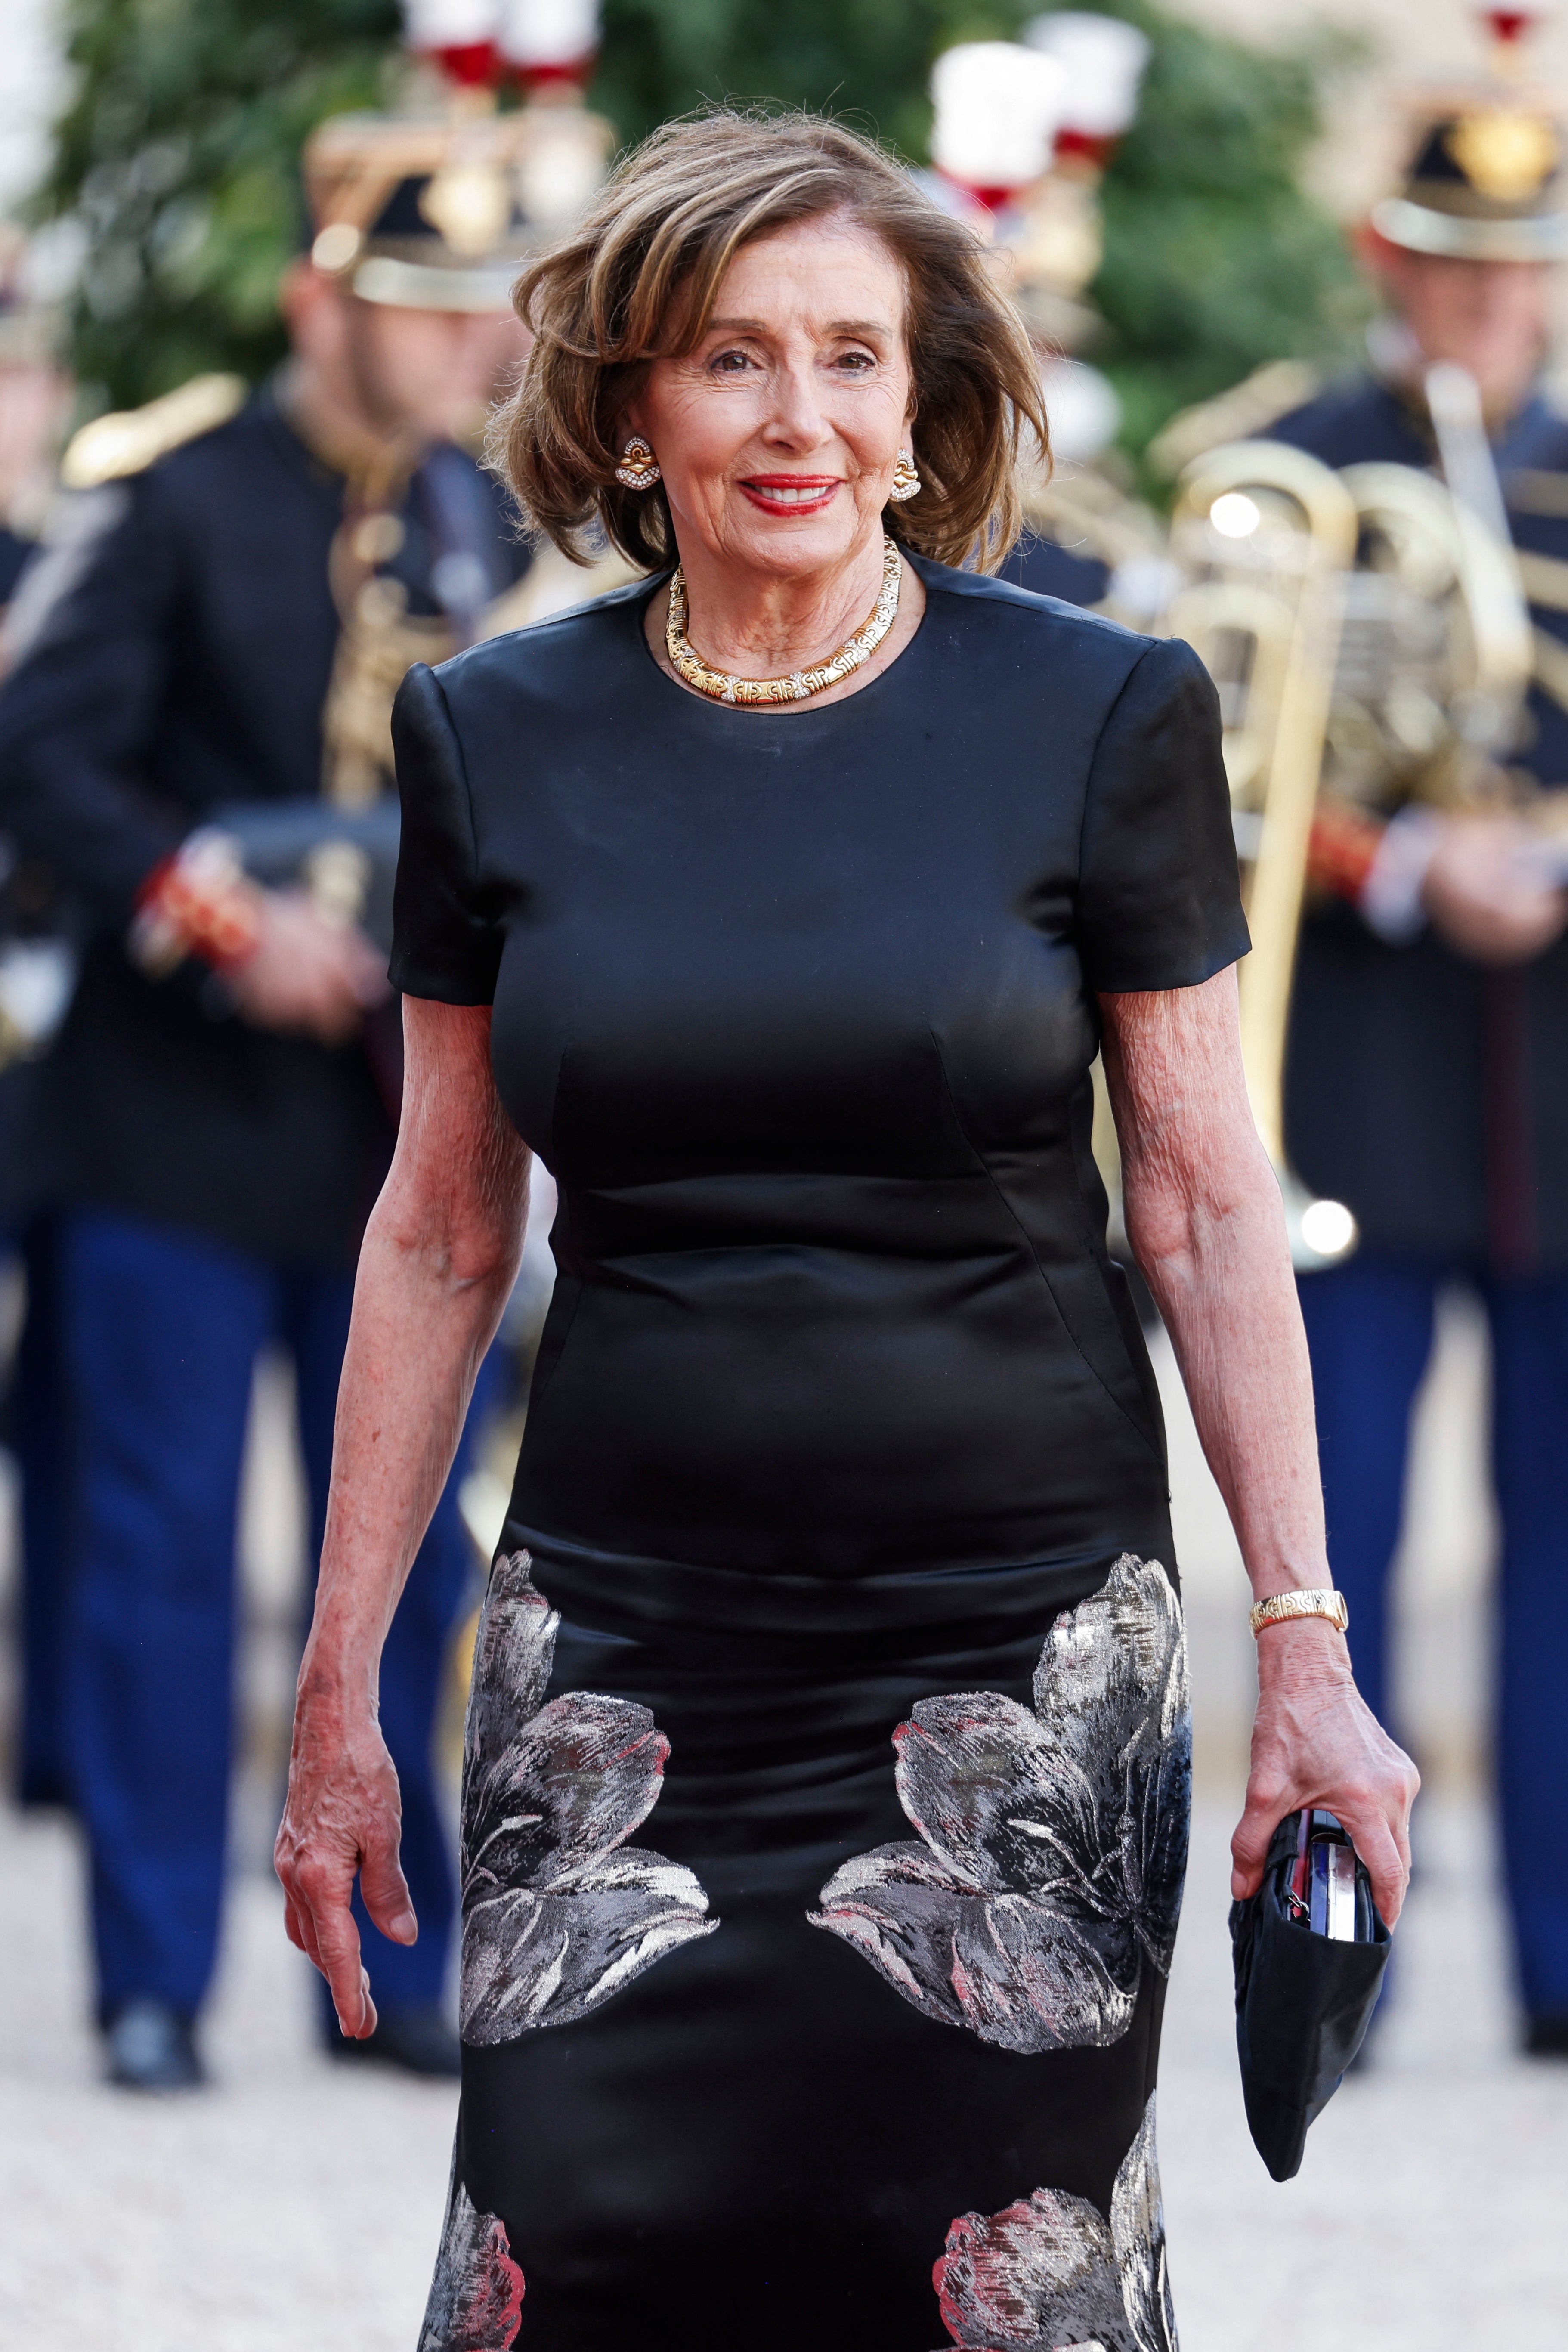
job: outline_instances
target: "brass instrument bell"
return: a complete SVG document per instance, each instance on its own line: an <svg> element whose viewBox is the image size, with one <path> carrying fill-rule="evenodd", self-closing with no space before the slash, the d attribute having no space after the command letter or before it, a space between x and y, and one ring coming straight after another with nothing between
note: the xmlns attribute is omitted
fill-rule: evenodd
<svg viewBox="0 0 1568 2352"><path fill-rule="evenodd" d="M1191 465L1182 478L1173 519L1171 554L1184 579L1162 615L1163 632L1188 639L1212 675L1220 697L1224 751L1253 950L1238 969L1242 1053L1254 1118L1281 1184L1294 1264L1304 1268L1331 1265L1349 1255L1357 1238L1354 1219L1342 1203L1312 1199L1289 1166L1284 1144L1283 1087L1287 1023L1310 843L1331 712L1344 610L1343 585L1356 561L1359 519L1353 496L1334 471L1306 454L1273 442L1242 442L1214 449Z"/></svg>

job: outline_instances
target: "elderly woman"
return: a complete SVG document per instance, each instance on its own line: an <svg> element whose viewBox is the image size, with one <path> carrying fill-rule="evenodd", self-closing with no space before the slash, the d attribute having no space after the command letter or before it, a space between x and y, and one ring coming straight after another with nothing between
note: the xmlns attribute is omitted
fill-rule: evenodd
<svg viewBox="0 0 1568 2352"><path fill-rule="evenodd" d="M349 1897L395 1937L416 1932L397 1862L397 1789L376 1723L376 1658L516 1267L531 1150L559 1181L558 1268L508 1521L480 1621L463 1791L462 2117L423 2352L788 2352L1086 2344L1134 2352L1172 2346L1151 2096L1184 1862L1190 1732L1159 1405L1089 1147L1091 1061L1102 1050L1121 1138L1129 1234L1169 1328L1259 1598L1328 1585L1308 1373L1276 1185L1246 1108L1231 965L1246 950L1212 692L1194 656L987 579L1017 521L1011 473L1021 434L1045 434L1030 348L970 236L875 149L826 121L718 116L663 131L622 164L591 216L519 289L537 341L507 425L510 478L537 527L577 552L595 522L653 578L407 679L396 722L405 817L395 975L405 996L408 1079L396 1161L365 1239L340 1409L333 1496L279 1853L291 1934L329 1977L344 2033L374 2028ZM1308 1801L1345 1819L1391 1920L1402 1900L1413 1771L1359 1701L1338 1625L1320 1613L1268 1626L1237 1887L1253 1888L1276 1821Z"/></svg>

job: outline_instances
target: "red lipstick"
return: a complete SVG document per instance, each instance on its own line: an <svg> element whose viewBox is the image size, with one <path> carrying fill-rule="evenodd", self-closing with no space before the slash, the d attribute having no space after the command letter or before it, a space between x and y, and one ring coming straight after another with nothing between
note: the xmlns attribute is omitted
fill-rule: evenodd
<svg viewBox="0 0 1568 2352"><path fill-rule="evenodd" d="M739 485L757 510L787 518L817 514L824 510L842 485L842 478L812 476L796 473L778 473L746 478Z"/></svg>

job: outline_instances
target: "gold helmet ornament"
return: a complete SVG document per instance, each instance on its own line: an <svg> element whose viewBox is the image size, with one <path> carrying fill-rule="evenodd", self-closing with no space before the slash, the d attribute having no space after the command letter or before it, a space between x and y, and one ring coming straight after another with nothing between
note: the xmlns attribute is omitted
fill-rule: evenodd
<svg viewBox="0 0 1568 2352"><path fill-rule="evenodd" d="M528 257L570 225L603 179L614 139L610 125L581 104L598 47L596 0L407 0L405 37L435 84L432 101L416 112L342 116L323 122L306 145L303 176L314 232L311 257L319 269L347 280L361 299L403 307L476 311L505 310L518 273ZM509 87L521 89L525 103L503 111L499 101Z"/></svg>
<svg viewBox="0 0 1568 2352"><path fill-rule="evenodd" d="M1555 96L1527 80L1524 38L1550 12L1554 0L1518 0L1510 6L1483 6L1476 12L1491 38L1491 77L1469 85L1413 93L1414 136L1409 164L1398 192L1372 207L1370 226L1385 242L1419 253L1480 261L1520 262L1556 260L1568 253L1568 215L1563 213L1559 175L1564 154Z"/></svg>

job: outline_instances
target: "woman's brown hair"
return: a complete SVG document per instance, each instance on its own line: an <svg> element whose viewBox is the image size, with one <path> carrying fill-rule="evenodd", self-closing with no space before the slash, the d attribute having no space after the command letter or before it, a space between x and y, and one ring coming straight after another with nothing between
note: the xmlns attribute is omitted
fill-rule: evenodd
<svg viewBox="0 0 1568 2352"><path fill-rule="evenodd" d="M715 111L662 127L620 162L575 232L528 268L514 294L515 306L535 339L520 386L495 420L495 457L534 526L575 561L590 560L595 521L631 562L657 570L676 553L664 489L631 491L616 481L626 409L652 357L692 350L704 333L724 271L745 243L802 221L840 212L881 240L904 266L909 291L907 333L916 405L912 444L922 487L910 501L887 509L887 528L913 550L946 562L998 562L1018 533L1016 466L1026 428L1049 449L1037 362L1022 321L993 280L982 247L967 226L942 212L881 149L832 121L807 114Z"/></svg>

